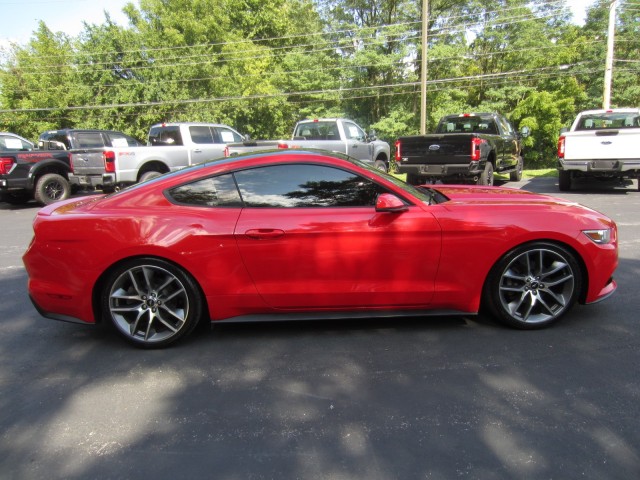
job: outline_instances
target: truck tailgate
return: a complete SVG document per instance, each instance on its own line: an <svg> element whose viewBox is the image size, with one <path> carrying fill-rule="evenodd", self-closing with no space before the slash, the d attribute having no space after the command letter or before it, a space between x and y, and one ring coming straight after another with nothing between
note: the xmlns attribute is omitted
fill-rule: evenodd
<svg viewBox="0 0 640 480"><path fill-rule="evenodd" d="M640 138L640 129L615 130L579 131L564 134L565 138L565 159L570 160L595 160L597 159L612 160L638 158L640 155L637 150L638 141Z"/></svg>
<svg viewBox="0 0 640 480"><path fill-rule="evenodd" d="M92 175L104 173L105 169L103 154L104 150L100 149L98 150L86 150L71 152L71 158L72 170L75 175Z"/></svg>
<svg viewBox="0 0 640 480"><path fill-rule="evenodd" d="M405 157L407 163L428 163L443 164L468 163L471 151L471 134L448 134L442 135L433 134L427 135L401 138L401 156L404 163Z"/></svg>

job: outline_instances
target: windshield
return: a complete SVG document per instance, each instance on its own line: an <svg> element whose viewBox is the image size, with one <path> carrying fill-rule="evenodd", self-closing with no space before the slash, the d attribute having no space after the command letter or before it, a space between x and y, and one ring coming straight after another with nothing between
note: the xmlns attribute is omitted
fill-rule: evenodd
<svg viewBox="0 0 640 480"><path fill-rule="evenodd" d="M575 129L575 131L601 129L619 129L636 128L640 127L640 113L636 112L602 112L604 113L591 114L585 115L581 117Z"/></svg>

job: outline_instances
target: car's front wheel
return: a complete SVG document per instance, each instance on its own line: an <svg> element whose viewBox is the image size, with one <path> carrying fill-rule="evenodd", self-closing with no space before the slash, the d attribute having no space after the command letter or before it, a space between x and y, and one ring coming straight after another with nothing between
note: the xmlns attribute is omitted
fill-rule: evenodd
<svg viewBox="0 0 640 480"><path fill-rule="evenodd" d="M196 325L202 313L203 299L197 284L185 271L166 261L153 258L142 258L131 260L122 264L112 272L105 281L101 300L103 316L113 324L120 335L137 346L145 348L158 348L168 346L190 333Z"/></svg>
<svg viewBox="0 0 640 480"><path fill-rule="evenodd" d="M573 253L558 245L545 242L535 242L518 247L507 254L493 268L485 286L484 299L491 312L504 323L520 329L531 329L545 327L557 321L576 301L582 287L582 275L580 267Z"/></svg>

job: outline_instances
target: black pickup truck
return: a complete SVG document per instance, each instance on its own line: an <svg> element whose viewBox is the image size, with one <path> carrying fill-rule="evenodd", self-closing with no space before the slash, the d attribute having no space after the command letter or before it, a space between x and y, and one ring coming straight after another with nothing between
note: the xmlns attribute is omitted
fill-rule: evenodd
<svg viewBox="0 0 640 480"><path fill-rule="evenodd" d="M395 158L399 173L406 173L408 183L416 185L440 180L444 183L473 183L481 185L492 185L494 173L509 173L511 181L519 181L522 175L523 165L521 139L529 134L528 128L524 126L521 132L517 132L506 118L496 113L471 113L445 116L441 119L434 134L401 137L397 140Z"/></svg>
<svg viewBox="0 0 640 480"><path fill-rule="evenodd" d="M0 200L12 204L22 204L34 198L39 203L43 205L67 198L70 194L70 185L68 179L70 168L70 162L68 153L64 151L55 151L37 150L33 143L17 135L5 132L0 132Z"/></svg>

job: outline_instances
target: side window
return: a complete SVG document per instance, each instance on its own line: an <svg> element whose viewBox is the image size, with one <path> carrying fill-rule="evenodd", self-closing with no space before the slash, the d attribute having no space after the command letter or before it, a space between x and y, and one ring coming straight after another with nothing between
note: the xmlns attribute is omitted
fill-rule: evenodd
<svg viewBox="0 0 640 480"><path fill-rule="evenodd" d="M101 148L105 146L103 138L101 133L76 133L77 148Z"/></svg>
<svg viewBox="0 0 640 480"><path fill-rule="evenodd" d="M211 144L215 143L212 134L211 129L207 126L189 126L189 132L193 143L198 144Z"/></svg>
<svg viewBox="0 0 640 480"><path fill-rule="evenodd" d="M151 129L149 135L149 142L152 146L175 145L183 146L183 143L180 131L179 126L159 126Z"/></svg>
<svg viewBox="0 0 640 480"><path fill-rule="evenodd" d="M345 134L347 139L354 139L362 141L366 138L366 134L364 132L360 127L353 123L349 122L343 122L343 126L345 130Z"/></svg>
<svg viewBox="0 0 640 480"><path fill-rule="evenodd" d="M28 151L33 150L33 145L19 138L9 135L0 135L0 149L4 150L21 151Z"/></svg>
<svg viewBox="0 0 640 480"><path fill-rule="evenodd" d="M112 147L122 147L139 146L143 145L140 142L133 138L123 134L113 132L108 134L109 139Z"/></svg>
<svg viewBox="0 0 640 480"><path fill-rule="evenodd" d="M307 208L314 207L365 207L374 206L378 194L386 192L384 188L369 180L341 169L311 164L292 164L262 167L236 172L235 177L245 205L251 207Z"/></svg>
<svg viewBox="0 0 640 480"><path fill-rule="evenodd" d="M231 143L242 142L243 138L236 132L228 128L220 127L214 127L220 142L221 143Z"/></svg>
<svg viewBox="0 0 640 480"><path fill-rule="evenodd" d="M62 134L50 134L42 138L39 142L39 148L43 150L70 150L71 148L69 140L66 135Z"/></svg>
<svg viewBox="0 0 640 480"><path fill-rule="evenodd" d="M232 175L229 174L216 177L211 177L200 180L173 188L168 192L168 196L177 203L197 206L220 207L240 207L243 205Z"/></svg>

